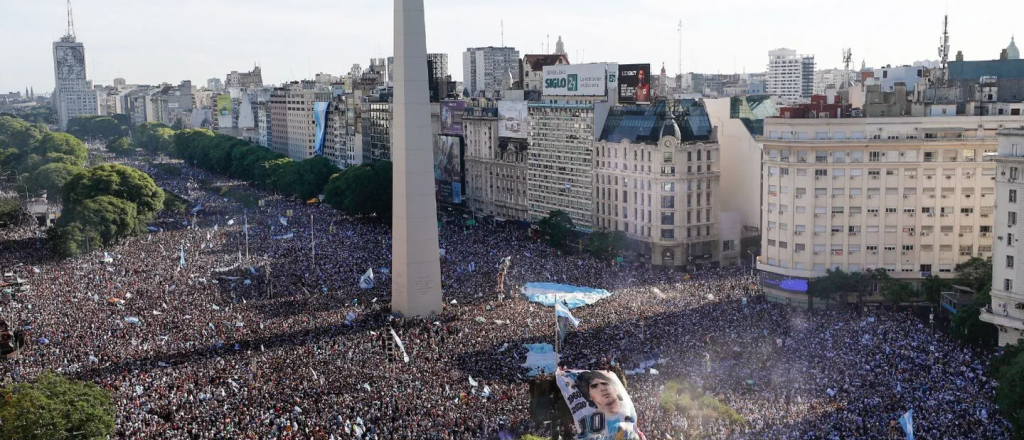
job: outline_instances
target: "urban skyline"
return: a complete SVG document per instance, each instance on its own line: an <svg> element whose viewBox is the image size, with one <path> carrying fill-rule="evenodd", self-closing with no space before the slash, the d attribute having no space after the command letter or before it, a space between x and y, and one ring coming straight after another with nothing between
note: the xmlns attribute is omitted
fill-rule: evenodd
<svg viewBox="0 0 1024 440"><path fill-rule="evenodd" d="M749 4L740 0L688 6L685 11L665 0L642 0L630 11L617 11L613 19L603 12L616 4L603 0L591 4L591 12L579 12L571 2L542 3L536 0L488 7L490 19L481 20L477 5L464 0L455 0L429 6L426 18L428 51L450 55L452 78L463 81L461 53L470 47L503 45L516 48L522 54L553 52L558 36L562 36L570 62L645 62L658 71L663 63L671 75L680 69L678 20L682 19L682 72L711 73L765 72L768 50L784 47L815 56L818 69L841 67L842 48L852 47L855 68L864 60L868 67L905 64L935 58L943 13L949 13L952 53L963 50L966 60L996 59L1020 26L1012 18L1024 14L1024 5L1008 1L997 1L1000 14L985 14L964 0L927 12L912 4L887 4L871 0L842 15L847 23L866 23L878 18L882 5L888 16L915 16L887 34L832 34L831 21L812 14L816 7L803 0L782 12L769 5ZM386 26L371 23L389 23L393 8L362 0L340 4L319 0L305 0L283 12L266 0L242 3L231 0L212 3L184 0L171 10L124 0L100 0L74 5L79 40L87 45L89 76L97 84L110 84L116 77L140 84L191 80L201 85L207 79L260 64L267 84L307 78L318 72L344 74L356 63L365 67L371 57L388 57L393 43ZM9 59L20 61L0 68L0 90L21 90L28 86L47 94L53 87L50 45L65 33L65 2L54 0L28 3L11 0L0 0L0 10L4 11L0 37L20 43L10 48ZM225 40L210 39L206 32L174 37L174 27L190 21L207 23L207 16L224 16ZM727 9L748 11L723 20L709 19ZM245 32L229 22L245 23L264 32ZM323 26L312 26L315 20L324 16L338 19ZM131 17L158 15L164 20L135 20ZM459 32L444 32L452 21L460 24ZM643 29L642 44L634 44L637 29ZM572 25L561 17L578 14ZM114 22L118 32L104 31ZM901 37L900 44L891 44L892 37ZM771 26L787 22L801 26ZM632 29L625 23L644 23ZM627 29L620 35L608 29ZM345 41L361 42L349 47Z"/></svg>

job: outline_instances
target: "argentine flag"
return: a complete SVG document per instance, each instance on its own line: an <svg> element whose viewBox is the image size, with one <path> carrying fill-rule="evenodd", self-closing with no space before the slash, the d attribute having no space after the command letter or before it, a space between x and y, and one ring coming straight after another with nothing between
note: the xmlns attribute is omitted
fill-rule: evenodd
<svg viewBox="0 0 1024 440"><path fill-rule="evenodd" d="M572 315L569 309L564 304L560 302L555 302L555 308L556 316L565 318L569 320L574 326L574 327L578 327L580 321Z"/></svg>
<svg viewBox="0 0 1024 440"><path fill-rule="evenodd" d="M904 430L906 434L906 440L914 440L913 415L913 410L907 410L909 411L899 418L899 423Z"/></svg>

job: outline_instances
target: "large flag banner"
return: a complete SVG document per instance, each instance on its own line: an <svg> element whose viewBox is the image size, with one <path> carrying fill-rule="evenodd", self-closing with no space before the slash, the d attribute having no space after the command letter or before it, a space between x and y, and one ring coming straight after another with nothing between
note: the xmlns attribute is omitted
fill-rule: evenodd
<svg viewBox="0 0 1024 440"><path fill-rule="evenodd" d="M359 283L359 287L365 290L370 289L374 287L374 276L371 267L360 279Z"/></svg>
<svg viewBox="0 0 1024 440"><path fill-rule="evenodd" d="M405 363L409 363L410 359L405 350L404 345L392 327L390 331L393 338L400 351L402 356Z"/></svg>
<svg viewBox="0 0 1024 440"><path fill-rule="evenodd" d="M899 418L899 423L904 430L906 434L906 440L914 440L913 415L913 410L907 410L909 411Z"/></svg>
<svg viewBox="0 0 1024 440"><path fill-rule="evenodd" d="M576 439L585 440L645 440L644 436L635 425L637 416L634 406L623 385L615 373L602 370L558 370L556 374L556 380L560 390L575 419Z"/></svg>

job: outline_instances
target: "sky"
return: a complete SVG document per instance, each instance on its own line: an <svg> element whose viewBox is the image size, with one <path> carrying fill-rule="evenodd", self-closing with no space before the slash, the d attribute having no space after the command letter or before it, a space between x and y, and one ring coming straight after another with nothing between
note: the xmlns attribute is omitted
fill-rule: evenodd
<svg viewBox="0 0 1024 440"><path fill-rule="evenodd" d="M425 0L427 51L449 54L449 71L455 80L462 80L462 52L472 46L513 46L522 54L551 52L561 35L571 62L650 63L656 73L664 63L670 75L682 72L735 73L765 71L769 50L784 47L816 56L818 68L842 67L842 49L851 48L857 69L863 59L869 67L909 64L919 60L936 59L944 12L950 15L951 60L960 49L968 60L996 59L1014 33L1024 36L1024 0L997 0L860 0L843 4L813 0L718 0L697 2L673 0ZM114 78L124 78L131 84L176 83L188 79L200 87L211 77L224 78L231 70L246 71L259 64L266 84L309 78L319 72L343 75L356 63L366 68L371 57L386 57L393 52L393 2L386 0L73 0L76 36L85 46L89 78L98 84L110 84ZM27 85L42 94L54 88L52 43L64 35L67 25L66 0L0 0L0 92L24 90ZM683 20L681 58L678 21Z"/></svg>

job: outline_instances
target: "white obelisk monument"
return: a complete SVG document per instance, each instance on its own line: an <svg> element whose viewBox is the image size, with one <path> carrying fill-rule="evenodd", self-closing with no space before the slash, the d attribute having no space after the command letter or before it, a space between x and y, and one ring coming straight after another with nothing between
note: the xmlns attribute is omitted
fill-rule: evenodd
<svg viewBox="0 0 1024 440"><path fill-rule="evenodd" d="M393 222L392 311L407 317L424 316L441 311L442 305L438 234L433 167L433 153L428 84L423 0L394 0L395 16L394 30L395 54L392 139L393 185Z"/></svg>

